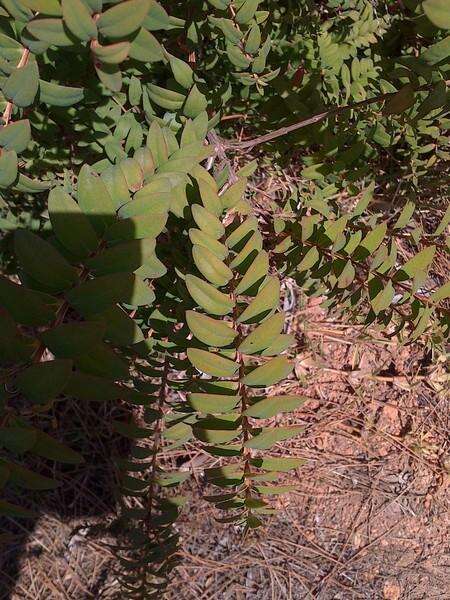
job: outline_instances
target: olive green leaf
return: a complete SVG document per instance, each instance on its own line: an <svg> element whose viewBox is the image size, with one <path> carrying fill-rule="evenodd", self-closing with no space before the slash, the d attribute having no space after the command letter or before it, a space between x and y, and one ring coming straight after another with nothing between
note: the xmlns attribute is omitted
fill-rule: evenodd
<svg viewBox="0 0 450 600"><path fill-rule="evenodd" d="M87 215L96 231L101 234L115 220L115 205L102 179L92 171L88 165L84 165L81 169L78 178L78 190L77 195L79 205L83 212Z"/></svg>
<svg viewBox="0 0 450 600"><path fill-rule="evenodd" d="M238 333L231 327L231 323L221 320L217 320L189 309L186 313L186 321L191 331L197 339L206 344L213 347L218 347L229 346Z"/></svg>
<svg viewBox="0 0 450 600"><path fill-rule="evenodd" d="M82 88L63 86L53 83L39 80L39 100L44 103L54 106L66 107L71 106L81 101L84 96L84 91Z"/></svg>
<svg viewBox="0 0 450 600"><path fill-rule="evenodd" d="M270 360L264 364L254 369L247 375L243 378L242 382L249 386L267 386L272 385L283 379L292 371L293 365L283 355Z"/></svg>
<svg viewBox="0 0 450 600"><path fill-rule="evenodd" d="M60 46L71 46L74 44L74 40L65 26L62 19L54 18L37 18L28 23L27 26L28 31L36 38L51 45Z"/></svg>
<svg viewBox="0 0 450 600"><path fill-rule="evenodd" d="M147 0L128 0L114 6L103 12L97 22L97 27L101 34L108 38L122 38L132 33L140 28L146 16L149 7Z"/></svg>
<svg viewBox="0 0 450 600"><path fill-rule="evenodd" d="M17 156L16 151L12 150L8 150L4 151L1 151L0 158L0 188L6 188L12 185L16 181L18 173L18 160Z"/></svg>
<svg viewBox="0 0 450 600"><path fill-rule="evenodd" d="M224 315L230 313L235 304L230 296L221 292L208 283L193 275L186 275L185 282L189 293L197 304L208 312L214 315Z"/></svg>
<svg viewBox="0 0 450 600"><path fill-rule="evenodd" d="M83 41L88 41L97 37L97 28L95 22L91 16L90 12L82 0L62 0L62 15L65 23L69 30L78 38Z"/></svg>
<svg viewBox="0 0 450 600"><path fill-rule="evenodd" d="M31 139L31 131L29 119L22 119L0 128L0 146L6 150L13 150L17 153L23 152L28 145Z"/></svg>
<svg viewBox="0 0 450 600"><path fill-rule="evenodd" d="M195 348L188 348L187 353L188 358L193 365L200 371L207 374L219 377L229 377L233 376L239 367L239 364L222 356L203 350Z"/></svg>
<svg viewBox="0 0 450 600"><path fill-rule="evenodd" d="M438 27L444 29L450 29L450 7L447 0L425 0L422 5L425 13L432 23Z"/></svg>
<svg viewBox="0 0 450 600"><path fill-rule="evenodd" d="M72 361L68 360L53 360L51 361L43 362L30 366L17 377L16 384L19 390L29 399L33 402L39 404L44 404L53 399L58 395L63 392L68 381L72 370Z"/></svg>
<svg viewBox="0 0 450 600"><path fill-rule="evenodd" d="M269 418L284 412L289 412L300 406L309 400L307 397L294 395L283 395L277 396L264 397L255 401L243 414L256 418Z"/></svg>
<svg viewBox="0 0 450 600"><path fill-rule="evenodd" d="M75 322L71 323L66 323L53 328L41 334L41 341L57 356L63 358L75 358L87 351L93 346L99 343L103 338L105 330L105 326L101 323L93 322Z"/></svg>
<svg viewBox="0 0 450 600"><path fill-rule="evenodd" d="M415 255L403 265L397 272L394 277L394 281L403 281L417 276L422 273L426 273L433 260L436 250L436 245L430 245L425 248Z"/></svg>
<svg viewBox="0 0 450 600"><path fill-rule="evenodd" d="M87 260L86 265L94 272L99 275L105 275L113 273L127 272L130 273L135 271L148 260L152 259L155 253L155 239L145 239L135 240L119 243L105 249L94 257Z"/></svg>
<svg viewBox="0 0 450 600"><path fill-rule="evenodd" d="M277 277L269 277L267 282L260 290L256 296L238 318L238 322L247 323L259 322L262 320L278 305L280 296L280 284Z"/></svg>
<svg viewBox="0 0 450 600"><path fill-rule="evenodd" d="M299 427L278 427L274 428L262 428L261 432L256 435L244 443L244 446L248 448L259 449L267 449L271 447L277 442L286 440L296 436L303 432L305 428Z"/></svg>
<svg viewBox="0 0 450 600"><path fill-rule="evenodd" d="M201 246L211 251L218 259L223 260L225 259L228 253L226 246L204 231L199 229L191 228L189 231L189 236L192 243L193 244Z"/></svg>
<svg viewBox="0 0 450 600"><path fill-rule="evenodd" d="M284 313L276 313L267 319L246 337L239 346L239 351L244 354L253 354L269 347L279 334L283 326L285 317Z"/></svg>
<svg viewBox="0 0 450 600"><path fill-rule="evenodd" d="M269 258L267 252L261 251L252 263L239 283L235 290L237 294L243 294L248 293L251 288L257 284L261 283L268 273L269 267Z"/></svg>
<svg viewBox="0 0 450 600"><path fill-rule="evenodd" d="M105 233L105 238L109 241L129 240L147 238L154 238L162 232L166 224L168 216L167 212L163 213L149 213L135 216L128 218L122 219L112 225Z"/></svg>
<svg viewBox="0 0 450 600"><path fill-rule="evenodd" d="M106 45L101 45L97 43L90 46L93 53L102 63L109 64L117 64L123 62L128 56L132 45L127 41L122 42Z"/></svg>
<svg viewBox="0 0 450 600"><path fill-rule="evenodd" d="M16 322L30 326L39 326L47 324L54 319L56 310L59 304L52 296L36 291L27 289L25 286L17 284L3 276L0 276L0 305L10 313Z"/></svg>
<svg viewBox="0 0 450 600"><path fill-rule="evenodd" d="M2 91L5 97L19 107L26 107L32 104L38 91L39 83L39 72L37 64L35 60L30 60L27 64L22 67L14 69L2 87Z"/></svg>
<svg viewBox="0 0 450 600"><path fill-rule="evenodd" d="M303 464L304 464L305 460L301 458L279 457L269 457L259 458L260 457L250 459L250 463L254 466L271 471L286 472L290 470L298 467Z"/></svg>
<svg viewBox="0 0 450 600"><path fill-rule="evenodd" d="M71 196L61 187L56 187L51 190L48 201L48 210L53 229L59 241L71 252L76 256L84 257L88 255L96 249L99 243L95 232L90 222L81 210L79 206Z"/></svg>
<svg viewBox="0 0 450 600"><path fill-rule="evenodd" d="M191 87L193 83L193 72L190 66L182 60L174 56L169 57L170 66L172 70L174 78L181 86L187 89Z"/></svg>
<svg viewBox="0 0 450 600"><path fill-rule="evenodd" d="M241 396L226 395L222 394L192 393L189 396L188 401L191 407L198 412L209 414L219 413L228 413L234 409L240 400Z"/></svg>
<svg viewBox="0 0 450 600"><path fill-rule="evenodd" d="M106 275L85 282L69 291L66 296L71 305L85 315L89 315L96 314L106 309L112 304L122 302L135 306L148 305L152 304L155 296L150 286L134 274L121 272Z"/></svg>
<svg viewBox="0 0 450 600"><path fill-rule="evenodd" d="M15 250L20 264L24 271L34 279L52 290L59 291L66 289L75 283L78 279L76 271L56 249L52 245L31 232L24 230L18 230L15 235Z"/></svg>
<svg viewBox="0 0 450 600"><path fill-rule="evenodd" d="M218 286L222 286L228 283L234 275L228 266L215 256L216 255L207 248L197 245L193 245L192 252L194 262L198 269L207 280L211 283Z"/></svg>
<svg viewBox="0 0 450 600"><path fill-rule="evenodd" d="M164 60L164 53L161 45L153 34L152 34L143 27L139 31L132 41L129 54L131 58L139 61L148 63L161 61Z"/></svg>
<svg viewBox="0 0 450 600"><path fill-rule="evenodd" d="M225 228L218 218L204 207L197 204L194 204L191 208L193 217L198 227L207 234L217 240L223 236L225 232Z"/></svg>
<svg viewBox="0 0 450 600"><path fill-rule="evenodd" d="M194 84L191 89L183 107L183 114L187 117L191 118L195 118L205 110L208 104L205 96L199 91L198 87Z"/></svg>

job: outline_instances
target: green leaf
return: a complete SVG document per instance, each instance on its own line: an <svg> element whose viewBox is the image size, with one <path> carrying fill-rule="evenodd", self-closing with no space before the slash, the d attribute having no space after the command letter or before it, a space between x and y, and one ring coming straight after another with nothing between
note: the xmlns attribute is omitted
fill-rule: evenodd
<svg viewBox="0 0 450 600"><path fill-rule="evenodd" d="M277 277L269 277L267 282L258 293L258 294L247 307L238 318L238 322L243 323L252 323L261 321L279 304L280 290L280 284Z"/></svg>
<svg viewBox="0 0 450 600"><path fill-rule="evenodd" d="M303 464L304 464L305 460L301 458L279 457L270 457L258 458L260 457L250 459L250 463L254 466L270 471L285 472L298 467Z"/></svg>
<svg viewBox="0 0 450 600"><path fill-rule="evenodd" d="M31 35L38 39L51 45L60 46L72 46L74 42L68 31L65 27L62 19L54 18L37 18L27 23L27 28Z"/></svg>
<svg viewBox="0 0 450 600"><path fill-rule="evenodd" d="M6 448L10 451L17 454L22 454L32 449L36 442L37 438L36 431L25 427L15 426L0 427L0 445Z"/></svg>
<svg viewBox="0 0 450 600"><path fill-rule="evenodd" d="M285 317L284 313L276 313L267 319L246 337L241 343L238 349L242 354L253 354L269 347L279 334L284 324Z"/></svg>
<svg viewBox="0 0 450 600"><path fill-rule="evenodd" d="M18 161L16 152L13 149L8 151L1 151L0 158L0 188L6 188L12 185L16 181L18 173Z"/></svg>
<svg viewBox="0 0 450 600"><path fill-rule="evenodd" d="M230 313L235 304L230 296L221 292L208 283L193 275L186 275L185 282L189 293L197 304L208 312L214 315L224 315Z"/></svg>
<svg viewBox="0 0 450 600"><path fill-rule="evenodd" d="M120 68L115 64L111 64L103 63L100 61L96 61L94 64L95 69L98 76L103 85L109 90L113 92L119 92L122 87L122 74Z"/></svg>
<svg viewBox="0 0 450 600"><path fill-rule="evenodd" d="M450 281L449 281L443 285L434 292L433 293L431 297L432 302L437 303L450 297Z"/></svg>
<svg viewBox="0 0 450 600"><path fill-rule="evenodd" d="M229 282L233 277L233 273L225 263L218 259L213 252L203 246L193 245L192 252L194 262L201 274L211 283L218 286L223 286Z"/></svg>
<svg viewBox="0 0 450 600"><path fill-rule="evenodd" d="M414 88L408 84L399 90L394 96L387 100L383 110L383 115L389 115L402 113L412 106L413 106L415 101Z"/></svg>
<svg viewBox="0 0 450 600"><path fill-rule="evenodd" d="M38 514L32 511L12 504L4 500L0 500L0 515L9 517L18 518L36 518Z"/></svg>
<svg viewBox="0 0 450 600"><path fill-rule="evenodd" d="M2 91L5 97L19 107L26 107L32 104L38 91L39 83L39 72L37 64L35 60L30 60L25 66L14 69L2 87Z"/></svg>
<svg viewBox="0 0 450 600"><path fill-rule="evenodd" d="M390 280L384 285L380 281L381 289L378 293L378 288L376 288L376 293L372 298L371 289L372 289L371 282L369 282L369 291L370 301L373 311L377 315L382 311L386 309L390 306L394 296L395 290Z"/></svg>
<svg viewBox="0 0 450 600"><path fill-rule="evenodd" d="M235 374L239 367L239 364L222 356L210 352L195 348L188 348L187 353L188 358L193 365L200 371L207 374L219 377L231 377Z"/></svg>
<svg viewBox="0 0 450 600"><path fill-rule="evenodd" d="M154 238L161 233L167 223L168 213L149 213L121 220L111 226L107 231L105 236L108 241L115 241L148 238Z"/></svg>
<svg viewBox="0 0 450 600"><path fill-rule="evenodd" d="M386 223L381 223L368 233L364 238L354 253L354 258L357 260L362 260L373 254L382 243L387 231L387 227Z"/></svg>
<svg viewBox="0 0 450 600"><path fill-rule="evenodd" d="M101 14L97 22L97 27L101 34L108 38L122 38L132 33L140 28L148 12L148 0L128 0L110 8Z"/></svg>
<svg viewBox="0 0 450 600"><path fill-rule="evenodd" d="M63 86L41 80L39 82L39 101L54 106L64 107L71 106L81 101L84 96L84 89L75 87Z"/></svg>
<svg viewBox="0 0 450 600"><path fill-rule="evenodd" d="M206 344L213 347L219 347L228 346L235 339L237 332L231 327L231 323L221 320L217 320L189 309L186 313L186 321L191 331L197 339Z"/></svg>
<svg viewBox="0 0 450 600"><path fill-rule="evenodd" d="M17 257L20 264L24 271L41 284L56 291L61 291L66 289L73 285L78 279L76 271L57 251L53 246L36 235L26 230L20 230L15 233L15 248Z"/></svg>
<svg viewBox="0 0 450 600"><path fill-rule="evenodd" d="M209 414L220 413L228 413L233 410L241 399L241 396L228 395L222 394L192 393L189 396L188 401L191 407L198 412Z"/></svg>
<svg viewBox="0 0 450 600"><path fill-rule="evenodd" d="M0 305L10 313L16 322L30 326L40 326L45 325L54 319L57 305L53 297L43 293L27 289L25 286L16 284L5 277L0 276Z"/></svg>
<svg viewBox="0 0 450 600"><path fill-rule="evenodd" d="M128 379L129 375L129 365L116 354L113 349L105 344L101 343L74 359L76 366L81 370L87 373L116 380Z"/></svg>
<svg viewBox="0 0 450 600"><path fill-rule="evenodd" d="M144 339L144 335L138 325L123 309L116 305L114 305L101 313L92 317L92 319L103 323L105 327L105 338L114 344L120 346L126 346L139 343Z"/></svg>
<svg viewBox="0 0 450 600"><path fill-rule="evenodd" d="M269 258L267 252L261 251L256 258L255 258L236 288L235 292L238 294L245 294L254 286L262 282L269 270Z"/></svg>
<svg viewBox="0 0 450 600"><path fill-rule="evenodd" d="M43 362L30 366L17 377L16 384L21 393L33 402L39 404L44 404L52 400L63 391L70 377L72 369L72 361L68 360L53 360L51 361Z"/></svg>
<svg viewBox="0 0 450 600"><path fill-rule="evenodd" d="M402 281L413 278L421 274L426 274L431 263L432 263L436 250L436 245L430 245L422 250L405 263L396 273L394 276L394 281Z"/></svg>
<svg viewBox="0 0 450 600"><path fill-rule="evenodd" d="M253 403L243 414L256 418L270 418L278 414L292 411L303 404L310 399L304 396L292 395L282 395L280 396L272 396L260 399Z"/></svg>
<svg viewBox="0 0 450 600"><path fill-rule="evenodd" d="M99 44L93 44L91 48L93 53L102 63L109 64L117 64L123 62L128 57L131 46L129 42L125 41L103 46Z"/></svg>
<svg viewBox="0 0 450 600"><path fill-rule="evenodd" d="M262 428L261 432L256 435L246 442L245 442L244 446L248 448L259 449L267 449L271 447L277 442L286 440L296 436L303 432L305 428L299 427L276 427L274 428Z"/></svg>
<svg viewBox="0 0 450 600"><path fill-rule="evenodd" d="M209 249L215 256L221 260L224 260L228 254L228 251L225 245L216 240L216 239L204 231L198 229L191 228L189 231L189 236L192 243Z"/></svg>
<svg viewBox="0 0 450 600"><path fill-rule="evenodd" d="M194 204L191 208L193 217L199 229L203 231L217 240L223 236L225 232L224 226L218 218L204 207L197 204Z"/></svg>
<svg viewBox="0 0 450 600"><path fill-rule="evenodd" d="M249 386L263 386L265 387L276 383L283 379L292 371L293 365L283 356L279 356L256 368L243 378L242 383Z"/></svg>
<svg viewBox="0 0 450 600"><path fill-rule="evenodd" d="M9 124L6 126L0 128L0 146L6 150L13 150L17 153L20 153L24 151L28 145L31 139L31 134L30 123L28 119L23 119Z"/></svg>
<svg viewBox="0 0 450 600"><path fill-rule="evenodd" d="M97 37L97 27L88 9L82 0L62 0L62 12L64 21L69 30L78 38L83 41L88 41Z"/></svg>
<svg viewBox="0 0 450 600"><path fill-rule="evenodd" d="M286 485L284 486L257 486L257 491L262 495L278 495L287 493L296 490L298 486L292 485Z"/></svg>
<svg viewBox="0 0 450 600"><path fill-rule="evenodd" d="M71 305L73 306L83 314L88 315L96 314L106 309L112 304L122 302L135 306L148 305L152 304L155 296L152 290L144 281L133 274L129 273L116 273L107 275L85 282L69 291L66 296Z"/></svg>
<svg viewBox="0 0 450 600"><path fill-rule="evenodd" d="M84 462L83 457L77 452L43 432L37 430L37 441L33 447L32 452L37 455L64 464L79 464Z"/></svg>
<svg viewBox="0 0 450 600"><path fill-rule="evenodd" d="M61 16L61 8L59 0L21 0L21 3L33 11L42 13L47 15L56 16Z"/></svg>
<svg viewBox="0 0 450 600"><path fill-rule="evenodd" d="M95 322L73 322L63 324L53 328L41 334L41 339L46 346L50 349L52 353L61 358L75 358L88 351L91 347L96 345L101 342L104 336L105 328L103 324Z"/></svg>
<svg viewBox="0 0 450 600"><path fill-rule="evenodd" d="M103 181L98 175L94 174L88 165L84 165L81 169L78 178L78 190L77 195L79 205L83 212L87 215L96 231L101 234L115 219L115 206Z"/></svg>
<svg viewBox="0 0 450 600"><path fill-rule="evenodd" d="M94 230L89 221L73 198L61 187L56 187L51 190L48 201L48 209L53 229L58 240L72 253L76 256L85 257L94 251L97 247L99 242Z"/></svg>
<svg viewBox="0 0 450 600"><path fill-rule="evenodd" d="M156 62L164 60L163 50L160 44L153 34L142 27L131 43L130 53L129 53L130 57L136 60L147 63Z"/></svg>
<svg viewBox="0 0 450 600"><path fill-rule="evenodd" d="M172 70L174 77L178 84L187 89L191 87L193 83L193 72L190 66L182 60L174 56L169 57L170 66Z"/></svg>
<svg viewBox="0 0 450 600"><path fill-rule="evenodd" d="M193 118L197 117L200 114L206 109L208 104L205 96L199 91L198 87L194 84L191 89L183 107L183 113L186 117Z"/></svg>
<svg viewBox="0 0 450 600"><path fill-rule="evenodd" d="M54 489L59 486L59 483L51 479L36 473L20 465L11 463L6 463L10 471L9 483L10 482L23 488L31 490L45 490ZM0 460L0 465L5 463L4 461Z"/></svg>
<svg viewBox="0 0 450 600"><path fill-rule="evenodd" d="M105 249L94 257L86 261L86 265L94 272L98 275L105 275L115 273L126 272L130 273L135 271L155 256L155 239L147 239L135 240L119 243Z"/></svg>
<svg viewBox="0 0 450 600"><path fill-rule="evenodd" d="M450 8L448 0L425 0L422 5L425 13L432 23L438 27L444 29L450 29Z"/></svg>
<svg viewBox="0 0 450 600"><path fill-rule="evenodd" d="M244 195L245 190L247 186L247 177L240 177L237 182L228 188L221 197L222 204L225 209L229 209L235 207L242 199ZM257 228L257 220L254 220L254 218L250 218L250 223ZM229 247L233 247L230 240L227 240Z"/></svg>

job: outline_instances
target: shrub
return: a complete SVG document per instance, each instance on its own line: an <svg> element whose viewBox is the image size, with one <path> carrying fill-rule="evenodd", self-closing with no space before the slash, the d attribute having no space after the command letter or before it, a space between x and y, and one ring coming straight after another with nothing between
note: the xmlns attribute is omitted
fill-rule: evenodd
<svg viewBox="0 0 450 600"><path fill-rule="evenodd" d="M165 470L159 458L163 447L176 448L191 440L212 456L222 458L222 466L206 470L207 481L218 489L205 498L225 513L217 520L251 529L261 526L265 514L273 514L270 498L292 488L276 483L277 475L295 468L302 460L269 452L275 443L302 433L296 425L274 427L265 420L301 406L305 397L270 395L268 388L288 376L293 366L285 354L294 340L283 332L284 313L280 310L280 282L291 276L306 294L324 297L324 306L350 314L366 325L378 321L388 334L440 344L449 332L448 283L441 275L431 290L424 286L437 251L444 252L450 213L425 219L421 190L435 190L447 158L448 14L440 0L408 1L405 8L362 0L332 0L318 4L250 0L159 3L152 0L2 0L0 11L0 60L3 125L0 129L0 174L4 276L0 276L2 381L0 443L5 450L0 465L2 487L12 485L32 490L51 489L57 482L23 466L29 454L66 463L82 462L82 456L35 425L34 416L58 402L79 399L127 404L130 418L110 425L132 444L129 457L117 459L121 540L117 546L124 595L134 598L158 597L177 558L178 537L172 526L184 501L175 490L189 473ZM300 170L301 182L260 221L254 214L248 180L258 167L252 162L237 171L230 155L253 147L256 155L265 143L261 169L281 170L290 163ZM381 189L390 194L401 176L400 203L391 214L372 209L373 196ZM0 514L28 517L30 510L2 499ZM251 139L235 141L231 118L244 119ZM399 263L399 242L409 245L410 259ZM340 201L344 194L355 200L344 209ZM174 402L174 390L181 392L186 401Z"/></svg>

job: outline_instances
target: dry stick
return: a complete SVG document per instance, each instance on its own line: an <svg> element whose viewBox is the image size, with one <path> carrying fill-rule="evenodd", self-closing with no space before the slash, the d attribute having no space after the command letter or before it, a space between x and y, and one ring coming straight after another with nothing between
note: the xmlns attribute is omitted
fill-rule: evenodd
<svg viewBox="0 0 450 600"><path fill-rule="evenodd" d="M330 116L337 115L348 110L357 109L376 103L382 102L394 96L397 92L383 94L374 98L368 99L352 104L340 107L332 108L301 121L288 126L285 126L271 132L243 142L237 142L226 140L221 140L223 146L228 149L233 150L241 150L253 147L273 140L286 135L292 132L310 125L316 124ZM429 85L418 87L416 91L425 91L431 88ZM445 83L449 86L449 81Z"/></svg>
<svg viewBox="0 0 450 600"><path fill-rule="evenodd" d="M5 127L10 123L13 107L13 102L9 101L7 103L4 111L2 117ZM16 68L18 69L23 67L27 64L29 55L30 52L28 48L24 48L20 59L18 64Z"/></svg>

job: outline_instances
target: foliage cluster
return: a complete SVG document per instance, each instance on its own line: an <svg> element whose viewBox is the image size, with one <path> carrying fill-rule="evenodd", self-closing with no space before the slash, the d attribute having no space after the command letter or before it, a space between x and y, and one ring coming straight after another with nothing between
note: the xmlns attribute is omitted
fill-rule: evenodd
<svg viewBox="0 0 450 600"><path fill-rule="evenodd" d="M350 313L366 325L378 321L389 334L441 343L449 330L449 282L442 276L429 291L425 284L436 254L446 251L450 209L438 219L427 219L419 200L424 187L439 196L447 158L449 39L449 16L445 0L406 1L404 10L390 3L355 0L302 1L218 0L159 3L153 0L1 0L0 5L0 87L3 124L0 128L0 202L4 275L0 277L1 326L0 458L0 514L27 517L33 513L8 499L9 486L41 491L58 485L50 475L31 470L22 463L30 456L75 465L84 457L35 425L36 417L72 399L127 405L129 418L110 425L131 444L129 456L116 458L120 540L115 548L120 560L123 594L131 598L159 597L175 560L179 541L173 525L185 500L176 491L189 472L164 470L160 460L161 450L193 442L220 462L204 474L214 490L205 498L223 512L217 520L253 530L274 510L269 499L292 488L276 482L279 476L301 465L301 458L277 454L276 444L302 433L298 425L274 426L273 416L293 411L307 399L301 396L269 394L269 388L289 375L293 367L286 354L294 339L284 332L284 314L279 308L283 282L292 276L306 294L325 297L325 306ZM235 173L230 153L263 146L271 151L261 158L262 168L277 168L293 161L302 173L298 188L273 206L274 216L255 217L248 180L258 167L254 161ZM400 176L403 183L398 206L389 216L372 209L373 197L382 186L389 191ZM232 141L231 116L251 125L253 135L270 133L247 141ZM341 208L342 190L355 199L352 210ZM412 258L400 260L399 243L407 244Z"/></svg>

